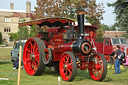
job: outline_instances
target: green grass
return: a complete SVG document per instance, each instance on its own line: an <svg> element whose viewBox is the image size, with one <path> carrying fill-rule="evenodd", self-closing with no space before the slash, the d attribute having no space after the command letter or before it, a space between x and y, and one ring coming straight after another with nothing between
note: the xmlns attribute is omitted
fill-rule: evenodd
<svg viewBox="0 0 128 85"><path fill-rule="evenodd" d="M127 85L128 83L128 70L124 69L121 69L121 74L116 74L118 75L112 74L114 71L111 67L110 69L108 69L107 75L105 79L103 80L105 81L99 82L95 81L91 79L87 70L86 71L82 71L78 69L77 72L75 79L71 82L69 82L63 81L61 78L60 85ZM21 71L21 79L20 84L23 85L59 85L58 82L58 78L60 75L56 73L49 68L46 68L46 69L43 75L39 76L31 76L27 75L27 74L24 69L22 70ZM12 62L8 61L10 62L0 62L0 78L9 78L9 80L0 80L0 85L17 85L17 81L18 75L17 76L18 71L17 69L15 70L12 69L13 65L12 66ZM10 59L10 51L12 49L6 48L0 48L0 58L1 60L1 56L3 60ZM8 51L9 53L7 53Z"/></svg>
<svg viewBox="0 0 128 85"><path fill-rule="evenodd" d="M10 59L11 61L11 55L10 57L12 48L0 48L0 60L9 60Z"/></svg>

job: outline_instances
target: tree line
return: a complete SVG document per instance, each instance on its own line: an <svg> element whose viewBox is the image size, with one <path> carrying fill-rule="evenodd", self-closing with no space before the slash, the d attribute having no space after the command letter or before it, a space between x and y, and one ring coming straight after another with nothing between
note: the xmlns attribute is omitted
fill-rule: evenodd
<svg viewBox="0 0 128 85"><path fill-rule="evenodd" d="M100 29L98 30L97 31L97 37L98 35L100 39L101 36L99 35L103 34L103 31L116 31L114 30L122 31L126 31L128 34L128 0L116 0L115 2L111 3L107 3L108 7L113 7L114 9L113 13L116 14L115 23L114 24L110 26L103 24L100 25ZM122 36L128 38L128 35L124 35Z"/></svg>
<svg viewBox="0 0 128 85"><path fill-rule="evenodd" d="M87 21L86 22L92 23L91 24L96 26L100 26L100 20L104 19L103 18L103 16L102 16L105 11L104 12L104 8L103 3L96 4L96 0L37 0L37 6L35 7L37 18L52 17L56 16L69 18L74 19L76 19L76 12L80 10L84 10L85 12L85 17Z"/></svg>
<svg viewBox="0 0 128 85"><path fill-rule="evenodd" d="M18 32L16 33L8 33L10 36L10 40L15 41L16 40L20 40L29 38L33 36L34 37L36 37L38 33L38 30L36 29L36 25L34 25L29 28L26 26L20 27L18 28ZM30 29L30 30L29 31L29 29Z"/></svg>
<svg viewBox="0 0 128 85"><path fill-rule="evenodd" d="M127 31L128 33L128 0L117 0L113 3L108 3L107 5L110 7L114 7L114 12L112 12L116 14L116 20L115 18L116 23L113 25L116 26L119 30L123 31ZM123 36L126 37L128 38L128 35Z"/></svg>

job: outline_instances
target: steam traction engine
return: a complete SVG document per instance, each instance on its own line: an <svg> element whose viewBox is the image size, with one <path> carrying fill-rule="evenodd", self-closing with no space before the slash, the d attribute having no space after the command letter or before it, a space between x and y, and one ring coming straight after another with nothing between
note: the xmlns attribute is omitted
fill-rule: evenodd
<svg viewBox="0 0 128 85"><path fill-rule="evenodd" d="M48 18L37 20L29 21L31 22L20 23L19 26L24 26L28 25L30 26L36 24L40 29L39 35L35 38L32 38L28 39L25 45L23 53L23 63L27 74L30 75L36 76L37 75L42 75L45 70L46 67L50 67L53 66L55 70L59 72L63 80L68 81L72 81L75 77L77 70L77 68L80 68L82 70L86 70L86 68L88 68L90 76L93 80L100 81L101 81L106 77L107 71L107 66L105 57L102 54L98 53L95 52L94 47L92 43L90 43L90 37L91 35L86 33L87 30L85 29L84 22L84 12L78 12L77 18L78 22L78 26L79 27L75 26L75 21L65 18L54 17L52 18Z"/></svg>

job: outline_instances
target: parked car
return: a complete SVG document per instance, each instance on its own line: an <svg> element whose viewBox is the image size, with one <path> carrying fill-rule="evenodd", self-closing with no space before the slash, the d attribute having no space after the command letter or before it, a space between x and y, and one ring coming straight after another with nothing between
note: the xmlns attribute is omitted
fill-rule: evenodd
<svg viewBox="0 0 128 85"><path fill-rule="evenodd" d="M19 58L19 53L20 43L22 46L22 54L23 52L24 46L27 40L23 40L19 41L16 41L14 46L13 49L12 51L11 49L11 60L12 62Z"/></svg>

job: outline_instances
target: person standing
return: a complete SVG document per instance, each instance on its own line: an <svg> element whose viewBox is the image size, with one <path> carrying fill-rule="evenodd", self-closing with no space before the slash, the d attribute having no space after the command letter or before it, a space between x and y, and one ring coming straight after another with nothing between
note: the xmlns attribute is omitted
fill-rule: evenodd
<svg viewBox="0 0 128 85"><path fill-rule="evenodd" d="M115 52L114 59L115 63L114 61L115 74L120 74L120 58L119 60L118 56L121 55L122 51L121 52L120 47L121 46L117 45L117 50Z"/></svg>
<svg viewBox="0 0 128 85"><path fill-rule="evenodd" d="M117 50L117 46L114 46L113 49L113 51L110 55L110 62L113 66L114 64L114 59L115 51Z"/></svg>

